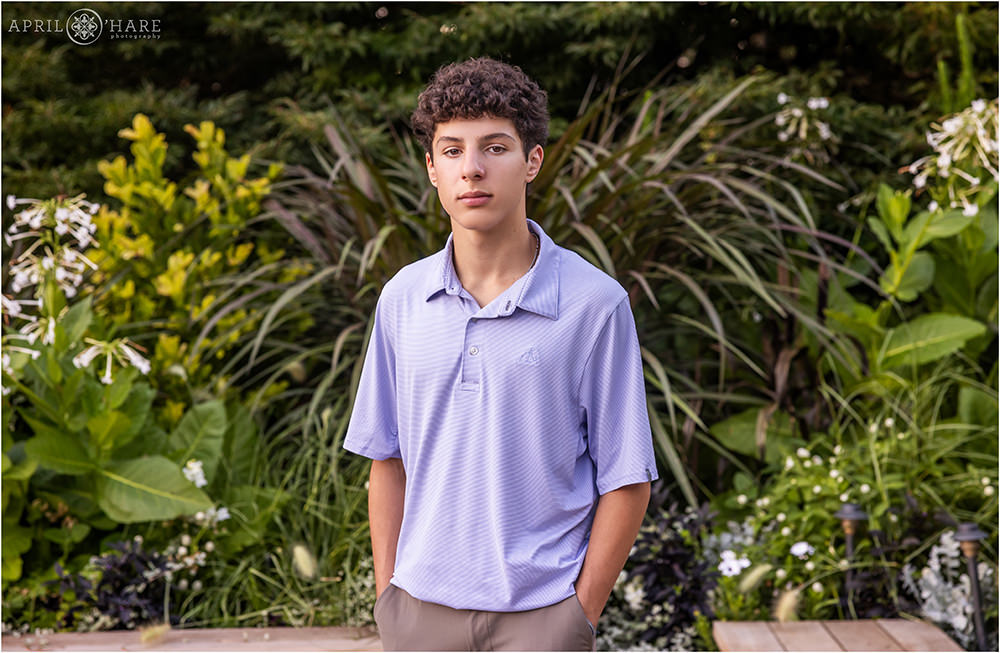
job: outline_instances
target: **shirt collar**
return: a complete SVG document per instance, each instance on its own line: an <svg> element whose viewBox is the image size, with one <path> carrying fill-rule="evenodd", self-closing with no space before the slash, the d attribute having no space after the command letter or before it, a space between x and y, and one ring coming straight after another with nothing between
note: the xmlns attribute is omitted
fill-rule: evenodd
<svg viewBox="0 0 1000 653"><path fill-rule="evenodd" d="M510 296L516 307L553 319L558 319L559 311L559 269L560 255L559 248L537 223L528 218L528 226L539 238L540 246L537 260L532 268L500 296ZM438 254L439 260L430 276L426 289L427 302L442 291L448 295L460 295L462 287L454 268L453 259L453 234L449 234L445 248ZM501 310L501 314L509 314L512 310Z"/></svg>

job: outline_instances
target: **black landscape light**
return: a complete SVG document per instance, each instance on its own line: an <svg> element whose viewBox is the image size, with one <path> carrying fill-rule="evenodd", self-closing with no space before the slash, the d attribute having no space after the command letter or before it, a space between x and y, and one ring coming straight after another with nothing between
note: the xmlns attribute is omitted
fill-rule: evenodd
<svg viewBox="0 0 1000 653"><path fill-rule="evenodd" d="M967 568L973 593L974 611L974 621L978 650L983 651L987 650L986 645L986 639L982 609L982 600L976 559L980 548L980 541L988 535L973 522L964 522L959 525L954 538L960 543L961 550L967 561Z"/></svg>
<svg viewBox="0 0 1000 653"><path fill-rule="evenodd" d="M843 503L839 511L833 515L841 520L841 524L845 534L846 544L846 558L849 565L853 562L854 548L854 538L863 523L867 521L868 515L858 504L852 503ZM852 572L849 566L845 574L845 586L849 591L851 587Z"/></svg>

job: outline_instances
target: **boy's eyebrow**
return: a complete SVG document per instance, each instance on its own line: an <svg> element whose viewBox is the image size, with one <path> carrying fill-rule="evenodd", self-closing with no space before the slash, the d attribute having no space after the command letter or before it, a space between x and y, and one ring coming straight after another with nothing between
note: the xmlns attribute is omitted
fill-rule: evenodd
<svg viewBox="0 0 1000 653"><path fill-rule="evenodd" d="M477 140L481 141L479 142L504 138L513 141L515 140L513 136L504 132L497 132L482 136ZM464 142L464 139L452 136L443 135L436 139L436 143L447 142L452 143L460 143Z"/></svg>

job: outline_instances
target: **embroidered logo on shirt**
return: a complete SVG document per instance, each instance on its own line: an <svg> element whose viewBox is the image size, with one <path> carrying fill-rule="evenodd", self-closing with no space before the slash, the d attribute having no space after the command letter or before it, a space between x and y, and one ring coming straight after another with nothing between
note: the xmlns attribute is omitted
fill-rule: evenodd
<svg viewBox="0 0 1000 653"><path fill-rule="evenodd" d="M540 359L538 350L534 347L532 347L521 355L518 360L518 363L526 365L535 366L539 364Z"/></svg>

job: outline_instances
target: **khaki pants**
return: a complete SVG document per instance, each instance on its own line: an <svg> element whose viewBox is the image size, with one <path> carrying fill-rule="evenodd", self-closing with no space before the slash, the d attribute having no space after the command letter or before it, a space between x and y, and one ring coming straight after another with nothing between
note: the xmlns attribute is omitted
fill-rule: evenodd
<svg viewBox="0 0 1000 653"><path fill-rule="evenodd" d="M495 612L454 609L414 598L402 589L390 584L375 603L374 614L384 651L421 651L425 650L454 651L596 651L595 631L587 619L576 595L550 606L523 612Z"/></svg>

